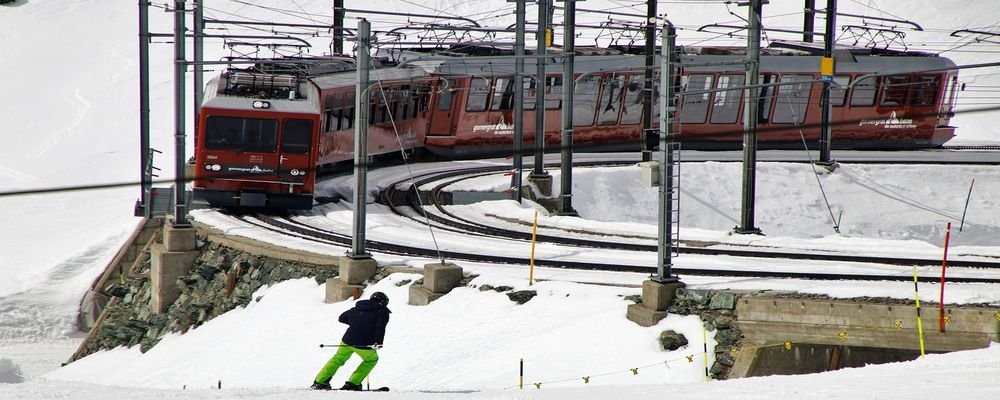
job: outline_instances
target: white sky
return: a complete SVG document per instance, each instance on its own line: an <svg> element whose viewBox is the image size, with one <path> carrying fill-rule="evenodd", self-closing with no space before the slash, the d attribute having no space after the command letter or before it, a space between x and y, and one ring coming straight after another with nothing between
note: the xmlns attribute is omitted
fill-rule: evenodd
<svg viewBox="0 0 1000 400"><path fill-rule="evenodd" d="M522 307L497 294L464 287L428 307L405 306L406 287L392 284L415 277L396 274L374 287L390 294L394 312L383 360L372 375L373 385L391 385L400 392L372 395L384 398L507 398L596 399L610 396L708 398L736 394L742 398L935 398L947 387L948 396L990 400L1000 395L998 348L929 357L913 362L816 375L703 383L703 366L683 358L698 351L701 334L698 323L675 315L653 328L640 328L624 320L625 296L639 289L588 285L577 282L641 283L646 275L540 270L535 275L552 280L534 285L540 295ZM171 336L146 355L120 348L53 371L75 348L81 337L72 327L79 298L137 223L130 213L138 190L128 188L0 198L0 272L0 359L12 359L31 379L26 384L0 385L0 398L309 398L351 396L301 391L329 355L315 344L337 340L343 331L334 318L350 304L322 304L323 287L307 280L291 281L261 291L262 299L245 310L237 310L183 336ZM0 147L0 191L135 180L138 175L136 44L135 4L108 0L46 2L31 0L26 5L0 8L0 69L6 73L0 128L15 144ZM964 232L953 232L951 256L998 256L1000 174L993 167L870 167L849 165L821 178L835 213L843 211L842 234L834 234L811 169L803 165L769 164L759 171L757 222L767 237L729 236L738 218L739 165L723 163L685 164L682 205L683 237L785 247L803 251L830 250L940 256L945 223L960 216L971 179L977 179ZM649 190L637 187L637 172L624 169L578 171L574 195L583 220L541 215L540 223L562 226L596 226L609 231L656 232L647 222L656 203ZM922 23L928 31L910 36L938 47L958 44L964 39L947 37L951 29L988 29L996 24L997 3L973 0L958 2L863 2ZM834 285L812 282L685 278L695 288L779 289L852 297L861 294L910 298L913 285L904 283ZM153 147L172 149L170 46L153 45ZM995 113L958 116L959 142L996 141ZM524 266L462 265L481 275L474 283L526 287ZM529 221L534 209L506 201L455 209L471 216L497 213ZM948 302L1000 302L1000 289L954 285L948 287ZM427 236L380 212L369 220L370 239L394 235ZM686 26L734 18L715 8L670 10L671 19ZM652 340L665 327L684 332L693 344L672 354L659 351ZM516 383L516 359L526 358L529 382L570 380L525 392L503 389ZM267 12L231 1L208 0L214 17L227 18L226 11L266 18ZM329 205L307 219L338 226L351 224L347 205ZM480 2L437 1L423 4L463 15L475 15L485 9ZM995 58L981 46L978 51L945 53L960 63L987 62ZM971 85L992 85L998 78L986 70L962 74ZM326 15L328 0L299 0L296 5ZM154 10L153 29L168 32L171 18ZM157 156L157 164L170 176L172 150ZM575 257L564 249L541 245L541 255ZM678 264L720 264L719 260L682 256ZM410 390L480 390L471 394L421 394ZM224 227L230 223L209 212L195 217ZM366 1L365 8L386 9L393 1ZM774 16L796 8L799 2L792 1L775 9ZM588 1L585 8L603 8L618 2ZM844 12L862 13L862 5L841 4ZM590 257L651 257L610 252ZM429 260L384 257L418 266ZM221 392L206 389L221 379L227 389ZM291 7L285 1L269 0L255 3ZM936 293L936 285L921 285L921 293ZM595 376L587 387L577 379L585 374ZM310 249L340 255L343 248ZM502 179L474 184L488 187L502 184ZM522 243L504 251L526 252ZM642 366L639 376L621 372ZM343 191L343 181L326 189ZM226 54L217 45L209 53Z"/></svg>

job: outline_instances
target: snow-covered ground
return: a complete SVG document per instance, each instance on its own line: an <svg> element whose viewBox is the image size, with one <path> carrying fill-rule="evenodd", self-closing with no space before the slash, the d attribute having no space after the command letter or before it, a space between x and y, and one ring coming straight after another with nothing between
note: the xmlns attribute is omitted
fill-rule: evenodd
<svg viewBox="0 0 1000 400"><path fill-rule="evenodd" d="M614 396L708 398L734 394L747 398L933 398L942 393L968 399L993 399L1000 395L998 348L928 357L913 362L814 375L704 383L700 365L683 357L698 350L699 324L674 316L654 328L640 328L624 321L624 295L637 293L637 289L583 285L576 281L636 284L646 277L639 274L614 275L540 270L539 297L520 307L499 294L463 288L426 308L405 306L405 287L392 284L413 278L398 273L375 287L390 294L395 312L382 362L372 375L373 385L386 384L402 390L479 390L474 393L394 393L375 395L385 398L517 398L596 399ZM136 224L131 210L139 189L125 188L0 197L0 368L0 376L16 369L29 380L21 384L0 384L0 398L259 398L348 397L352 394L300 392L329 354L315 344L337 340L342 332L334 317L349 304L322 304L322 287L303 279L261 290L260 300L182 336L171 336L145 355L132 348L105 352L59 370L81 339L73 324L78 300ZM0 191L136 181L138 177L136 3L109 0L21 1L0 8L0 72L4 75L0 127L8 143L0 147ZM843 234L834 234L813 174L797 165L771 165L759 172L757 223L769 236L755 239L785 246L902 249L926 254L941 252L944 223L959 218L971 178L977 179L965 232L954 232L952 253L997 255L999 180L995 168L883 168L848 166L822 178L834 210L843 212ZM962 64L994 61L995 45L947 35L957 29L995 30L999 4L991 1L878 1L841 3L842 12L904 17L921 23L926 31L907 35L913 50L956 49L943 54ZM708 163L684 167L684 182L699 182L683 189L684 232L734 241L746 239L726 234L738 219L738 166ZM575 180L575 204L585 219L609 224L628 223L638 231L649 231L650 200L648 189L624 188L615 172L583 171ZM170 46L159 41L153 46L153 147L166 151L156 162L168 179L173 168L172 69ZM315 12L314 23L329 13L329 0L206 0L208 16L223 19L235 17L304 22L300 10ZM370 0L362 8L484 18L487 25L504 26L513 21L506 1L410 1ZM703 23L736 21L721 3L662 3L660 9L682 28L680 44L697 44L702 39L693 31ZM958 114L958 142L997 142L996 112ZM987 105L999 80L995 69L964 70L966 110ZM481 274L475 284L525 286L524 266L465 266ZM870 288L853 284L826 288L801 282L742 282L738 285L791 288L846 297ZM800 2L790 1L765 7L765 25L798 28ZM672 354L657 350L651 338L667 327L686 332L693 345ZM997 302L998 290L957 289L949 302ZM584 7L643 13L642 1L591 1ZM549 382L540 390L503 390L516 384L516 362L524 357L528 382ZM883 295L907 298L913 285L893 284L870 287ZM171 17L154 8L152 30L170 32ZM705 288L737 287L736 282L695 280L687 284ZM504 202L489 208L526 216L533 210ZM332 221L343 220L350 209L338 206L319 211ZM209 46L209 59L229 53L217 43ZM391 27L400 19L372 16L373 22ZM570 225L581 221L542 216L549 222ZM392 220L374 227L373 235L391 229ZM582 375L593 375L591 384L582 384ZM641 366L639 376L624 372ZM428 260L402 260L418 266ZM222 379L224 390L210 390ZM259 6L280 7L280 13Z"/></svg>

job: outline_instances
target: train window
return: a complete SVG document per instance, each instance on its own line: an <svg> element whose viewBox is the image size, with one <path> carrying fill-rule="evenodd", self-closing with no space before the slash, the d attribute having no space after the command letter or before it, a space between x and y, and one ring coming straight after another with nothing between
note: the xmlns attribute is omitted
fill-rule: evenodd
<svg viewBox="0 0 1000 400"><path fill-rule="evenodd" d="M504 110L505 111L512 110L513 93L514 89L513 85L514 81L509 78L497 78L495 81L493 97L491 106L491 110L496 111Z"/></svg>
<svg viewBox="0 0 1000 400"><path fill-rule="evenodd" d="M489 98L489 89L490 81L487 79L479 77L471 77L468 93L468 100L466 106L466 111L472 112L485 111L487 106L487 102Z"/></svg>
<svg viewBox="0 0 1000 400"><path fill-rule="evenodd" d="M716 93L711 119L711 123L716 124L729 124L738 122L742 100L743 89L738 88L744 85L745 79L745 75L720 75L718 83L718 89L730 89Z"/></svg>
<svg viewBox="0 0 1000 400"><path fill-rule="evenodd" d="M593 125L597 103L597 99L600 80L600 76L589 76L580 79L575 85L573 108L573 118L574 126L589 126Z"/></svg>
<svg viewBox="0 0 1000 400"><path fill-rule="evenodd" d="M625 86L622 94L625 96L623 110L621 120L621 124L638 124L642 118L642 97L643 81L644 77L641 75L632 75Z"/></svg>
<svg viewBox="0 0 1000 400"><path fill-rule="evenodd" d="M812 82L814 78L812 75L782 75L780 79L781 84L778 89L772 119L772 123L787 123L802 124L805 120L807 110L812 86Z"/></svg>
<svg viewBox="0 0 1000 400"><path fill-rule="evenodd" d="M758 94L758 123L766 123L770 122L770 108L776 87L767 86L776 81L777 77L772 74L762 74L758 76L758 83L765 86L760 88L760 92Z"/></svg>
<svg viewBox="0 0 1000 400"><path fill-rule="evenodd" d="M910 99L911 105L922 106L927 106L934 105L939 97L940 79L940 75L917 75L914 80Z"/></svg>
<svg viewBox="0 0 1000 400"><path fill-rule="evenodd" d="M325 99L325 110L324 123L323 130L328 132L337 129L336 124L338 117L334 116L336 112L341 111L336 109L334 104L335 100L335 95L328 95Z"/></svg>
<svg viewBox="0 0 1000 400"><path fill-rule="evenodd" d="M705 123L711 96L711 93L707 92L682 96L682 101L679 118L681 123L694 124L700 124ZM701 74L693 74L688 77L685 92L690 91L703 91L710 90L713 86L713 75Z"/></svg>
<svg viewBox="0 0 1000 400"><path fill-rule="evenodd" d="M208 116L206 123L206 131L205 148L212 150L225 150L259 152L274 152L276 145L278 122L273 119L245 118L236 117Z"/></svg>
<svg viewBox="0 0 1000 400"><path fill-rule="evenodd" d="M533 79L525 79L523 89L524 96L523 103L523 110L534 110L537 96L535 89L536 87L536 81Z"/></svg>
<svg viewBox="0 0 1000 400"><path fill-rule="evenodd" d="M447 79L445 82L444 87L439 87L440 92L438 98L438 111L449 111L451 110L455 87L455 80Z"/></svg>
<svg viewBox="0 0 1000 400"><path fill-rule="evenodd" d="M840 107L845 104L847 91L851 78L850 76L834 76L833 78L835 85L830 85L830 102L832 107Z"/></svg>
<svg viewBox="0 0 1000 400"><path fill-rule="evenodd" d="M546 86L545 109L558 109L561 107L562 97L562 77L546 77Z"/></svg>
<svg viewBox="0 0 1000 400"><path fill-rule="evenodd" d="M397 105L396 112L393 117L399 120L405 120L411 118L410 113L412 98L409 86L404 85L397 91L396 96Z"/></svg>
<svg viewBox="0 0 1000 400"><path fill-rule="evenodd" d="M611 75L605 80L600 99L598 103L599 110L598 119L598 125L616 125L618 122L619 111L624 97L623 92L625 81L625 76L621 75Z"/></svg>
<svg viewBox="0 0 1000 400"><path fill-rule="evenodd" d="M868 77L854 82L850 104L852 106L860 106L864 107L873 106L875 98L877 81L875 77Z"/></svg>
<svg viewBox="0 0 1000 400"><path fill-rule="evenodd" d="M307 120L297 119L287 119L284 124L281 148L283 153L298 154L308 154L311 143L312 122Z"/></svg>
<svg viewBox="0 0 1000 400"><path fill-rule="evenodd" d="M881 88L882 94L880 105L884 107L898 107L904 105L906 102L908 89L910 84L908 75L892 75L884 78Z"/></svg>
<svg viewBox="0 0 1000 400"><path fill-rule="evenodd" d="M355 106L356 98L354 93L350 92L345 95L343 99L343 112L341 113L341 117L339 126L339 130L352 129L354 125L355 115Z"/></svg>
<svg viewBox="0 0 1000 400"><path fill-rule="evenodd" d="M424 112L428 111L429 99L430 94L432 90L430 84L422 84L419 89L414 95L418 97L418 101L419 105L418 109L420 112Z"/></svg>

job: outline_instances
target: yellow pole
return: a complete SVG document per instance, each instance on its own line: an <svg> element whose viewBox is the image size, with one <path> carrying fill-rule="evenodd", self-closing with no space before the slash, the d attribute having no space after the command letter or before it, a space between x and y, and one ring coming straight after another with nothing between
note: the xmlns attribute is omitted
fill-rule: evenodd
<svg viewBox="0 0 1000 400"><path fill-rule="evenodd" d="M707 331L703 323L703 354L705 374L705 380L706 382L710 381L709 368L708 354L707 341Z"/></svg>
<svg viewBox="0 0 1000 400"><path fill-rule="evenodd" d="M915 293L918 334L920 347L920 352L921 356L925 356L925 349L923 333L922 328L922 324L920 312L920 303L918 289L918 283L917 270L915 264L913 267L913 273Z"/></svg>
<svg viewBox="0 0 1000 400"><path fill-rule="evenodd" d="M518 387L519 389L523 389L524 364L523 359L522 357L520 360L519 382Z"/></svg>
<svg viewBox="0 0 1000 400"><path fill-rule="evenodd" d="M532 230L531 251L529 271L529 286L533 285L533 272L534 264L535 248L537 228L537 221L538 211L535 209L533 226Z"/></svg>

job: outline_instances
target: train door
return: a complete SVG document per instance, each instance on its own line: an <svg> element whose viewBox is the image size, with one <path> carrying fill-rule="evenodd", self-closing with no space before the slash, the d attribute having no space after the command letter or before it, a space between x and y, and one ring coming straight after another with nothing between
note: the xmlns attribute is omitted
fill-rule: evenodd
<svg viewBox="0 0 1000 400"><path fill-rule="evenodd" d="M316 158L314 149L316 121L305 119L290 118L284 120L279 151L278 174L282 186L281 190L290 193L312 193L312 180L306 177L314 177L314 170ZM289 187L284 187L285 183Z"/></svg>
<svg viewBox="0 0 1000 400"><path fill-rule="evenodd" d="M456 81L453 79L446 79L437 88L436 95L436 99L432 101L431 114L428 131L428 135L441 136L454 136L454 128L458 112L455 105L457 98L456 94L461 92L455 90Z"/></svg>

